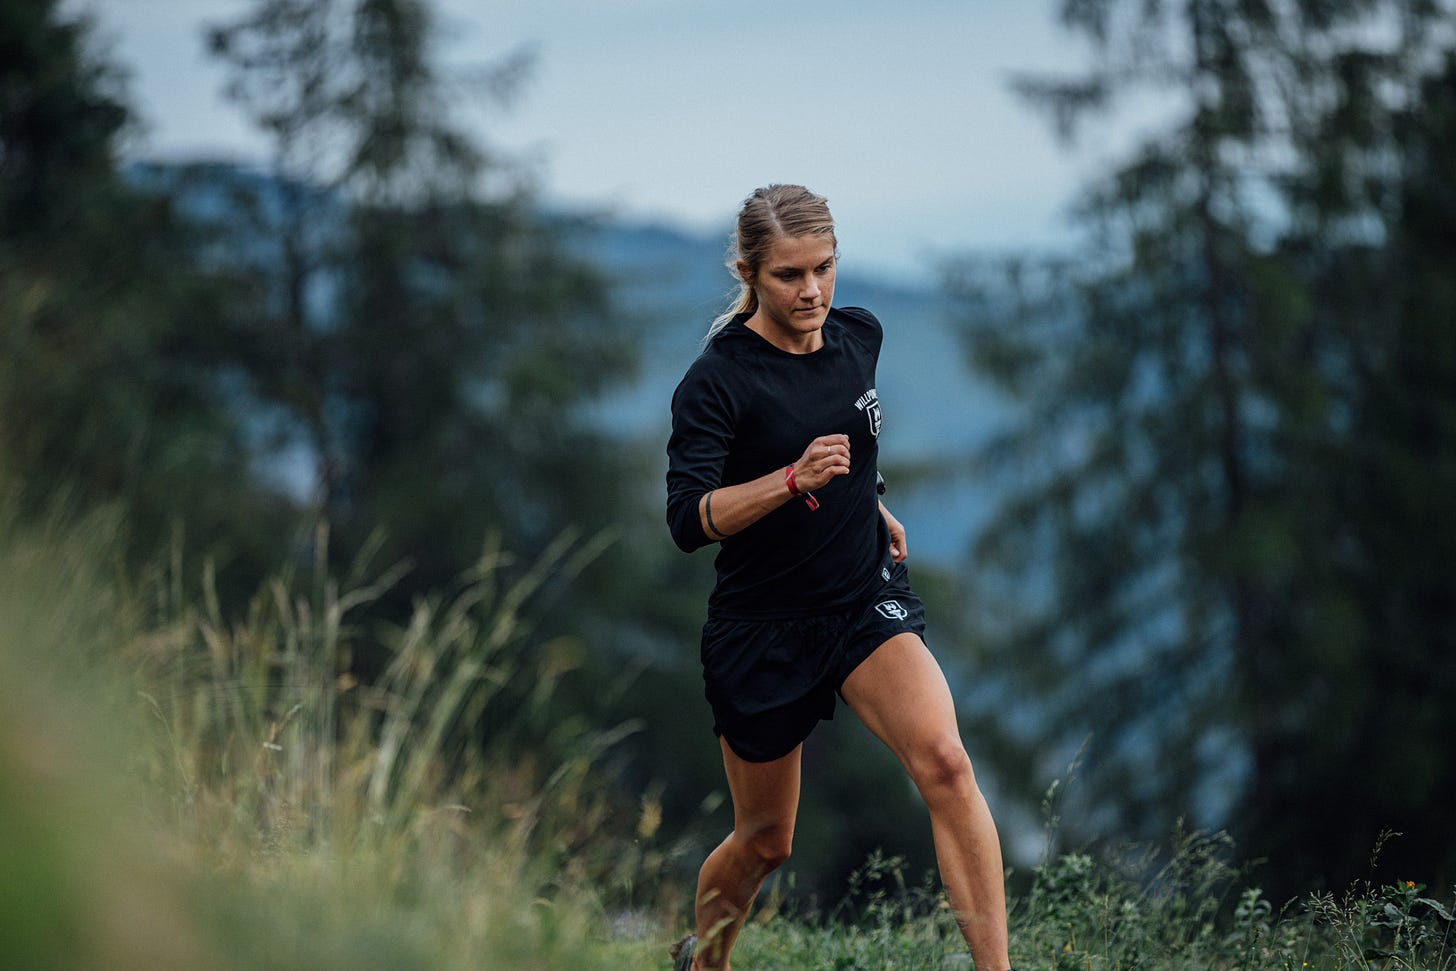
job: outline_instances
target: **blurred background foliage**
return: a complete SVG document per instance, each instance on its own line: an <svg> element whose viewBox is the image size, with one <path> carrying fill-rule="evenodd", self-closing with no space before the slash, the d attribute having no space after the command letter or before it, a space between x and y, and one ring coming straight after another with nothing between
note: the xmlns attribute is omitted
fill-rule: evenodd
<svg viewBox="0 0 1456 971"><path fill-rule="evenodd" d="M965 378L1002 394L1001 431L940 487L996 499L961 567L917 566L978 766L1012 839L1080 749L1058 837L1072 843L1162 837L1181 819L1232 830L1247 853L1268 858L1271 896L1362 873L1380 832L1400 831L1381 858L1433 885L1450 884L1456 844L1442 810L1454 802L1456 526L1456 49L1450 5L1429 0L1157 3L1067 0L1060 16L1096 53L1085 77L1025 79L1023 89L1069 137L1123 96L1153 85L1187 110L1087 190L1078 217L1085 243L1069 252L955 260L945 267L943 295L968 342ZM485 578L528 596L530 641L487 704L451 709L425 772L464 772L488 750L495 781L469 778L471 798L510 800L546 783L591 738L595 827L628 848L647 806L661 818L630 852L658 852L652 879L678 891L729 822L695 655L711 559L678 554L661 523L667 385L643 434L622 434L601 409L654 377L664 333L696 332L715 307L657 307L629 275L592 257L601 219L546 211L519 172L450 120L461 97L509 98L523 65L515 59L461 77L437 67L428 2L261 0L206 39L229 72L228 96L271 142L270 165L125 162L121 147L134 121L121 71L56 0L15 0L0 7L0 485L18 523L112 521L120 538L96 548L96 567L126 590L167 591L168 621L195 635L256 630L272 577L334 577L367 592L313 677L380 691L401 683L401 645L420 616L444 616ZM810 746L793 882L804 897L833 891L875 848L932 867L924 815L891 758L844 716ZM285 692L267 695L245 736L286 717ZM383 745L386 716L348 721ZM440 704L439 685L406 695L425 708ZM644 891L618 872L619 906ZM343 743L344 719L310 727ZM929 481L909 460L896 482Z"/></svg>
<svg viewBox="0 0 1456 971"><path fill-rule="evenodd" d="M1078 215L1088 245L1067 255L970 262L952 270L973 361L1019 403L1019 417L980 458L980 469L1001 478L1005 504L979 539L970 573L1001 612L973 617L1004 662L992 664L1024 715L1003 734L1032 774L1047 771L1046 753L1084 748L1086 812L1066 814L1070 840L1108 833L1154 837L1178 817L1230 829L1247 853L1270 862L1268 885L1281 894L1362 874L1382 828L1402 832L1382 853L1388 867L1450 884L1456 852L1445 810L1456 797L1456 767L1446 743L1456 731L1456 532L1450 515L1456 490L1456 40L1451 7L1434 2L1194 2L1177 5L1080 0L1061 5L1062 20L1089 39L1097 57L1084 77L1025 79L1023 88L1070 136L1121 98L1148 88L1178 91L1185 113L1086 190Z"/></svg>

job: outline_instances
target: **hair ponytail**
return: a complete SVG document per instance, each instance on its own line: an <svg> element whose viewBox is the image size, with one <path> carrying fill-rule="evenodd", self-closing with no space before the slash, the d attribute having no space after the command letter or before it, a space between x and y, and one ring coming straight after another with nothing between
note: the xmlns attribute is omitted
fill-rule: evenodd
<svg viewBox="0 0 1456 971"><path fill-rule="evenodd" d="M753 287L746 281L740 278L738 292L730 306L714 319L704 339L705 344L711 341L734 317L744 313L751 314L757 310L757 294ZM738 275L736 257L729 260L726 264L734 276Z"/></svg>

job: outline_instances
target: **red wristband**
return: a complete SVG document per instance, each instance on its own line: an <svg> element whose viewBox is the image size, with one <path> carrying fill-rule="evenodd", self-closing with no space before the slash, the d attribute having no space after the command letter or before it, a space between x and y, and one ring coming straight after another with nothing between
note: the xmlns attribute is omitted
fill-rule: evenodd
<svg viewBox="0 0 1456 971"><path fill-rule="evenodd" d="M801 492L798 488L794 478L794 469L792 465L785 467L785 481L792 497L803 497L810 511L818 510L819 504L816 498L810 492Z"/></svg>

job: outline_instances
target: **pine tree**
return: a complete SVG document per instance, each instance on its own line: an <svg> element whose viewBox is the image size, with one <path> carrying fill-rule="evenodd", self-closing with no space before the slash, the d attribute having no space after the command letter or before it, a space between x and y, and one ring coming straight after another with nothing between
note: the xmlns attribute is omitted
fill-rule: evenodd
<svg viewBox="0 0 1456 971"><path fill-rule="evenodd" d="M986 582L1021 605L999 633L1025 671L1024 688L1047 733L1031 744L1063 753L1091 734L1083 768L1090 805L1082 832L1113 830L1156 839L1179 817L1232 828L1249 852L1275 861L1270 886L1291 892L1312 879L1346 880L1362 871L1382 829L1407 833L1386 850L1423 863L1430 880L1448 874L1456 844L1429 808L1454 782L1430 729L1452 727L1438 699L1452 677L1447 576L1427 573L1427 548L1450 549L1449 500L1440 488L1456 437L1444 436L1451 400L1449 289L1425 258L1447 250L1419 199L1445 163L1452 89L1439 75L1449 4L1194 1L1180 6L1073 0L1062 5L1063 21L1092 39L1097 60L1085 77L1023 85L1067 130L1146 83L1180 99L1183 117L1088 191L1077 213L1089 244L1070 258L1016 260L999 271L963 266L954 283L968 298L1010 278L1010 303L977 302L967 330L977 365L1022 402L1022 421L984 458L1012 473L1003 512L984 536L976 559L998 570ZM1422 719L1411 735L1386 721L1397 697ZM1396 137L1403 126L1429 137Z"/></svg>
<svg viewBox="0 0 1456 971"><path fill-rule="evenodd" d="M203 270L193 258L198 240L191 225L164 200L138 190L119 168L119 146L132 120L118 70L94 48L90 25L49 0L17 0L0 10L0 468L23 516L113 508L120 512L139 557L173 545L180 533L183 548L209 551L223 567L235 559L257 567L277 554L279 502L265 490L252 489L239 427L227 404L206 324L229 289L226 280Z"/></svg>
<svg viewBox="0 0 1456 971"><path fill-rule="evenodd" d="M249 372L258 404L282 409L284 434L314 459L312 504L334 526L339 555L348 557L382 529L386 555L408 557L414 566L408 586L423 590L447 582L473 562L489 532L527 560L567 526L594 533L621 516L634 466L583 420L581 405L631 372L636 360L632 325L611 303L609 282L572 252L573 221L543 216L536 201L461 123L464 94L503 99L525 66L515 57L466 83L437 65L432 9L418 0L260 0L244 18L210 31L211 48L230 68L229 94L271 139L273 199L254 199L257 239L277 241L254 249L258 304L243 342L254 350Z"/></svg>

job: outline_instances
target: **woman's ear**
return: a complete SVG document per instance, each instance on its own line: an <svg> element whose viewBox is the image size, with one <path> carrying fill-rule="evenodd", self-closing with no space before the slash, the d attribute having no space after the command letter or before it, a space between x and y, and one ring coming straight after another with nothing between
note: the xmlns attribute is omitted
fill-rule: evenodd
<svg viewBox="0 0 1456 971"><path fill-rule="evenodd" d="M737 273L742 282L751 287L754 282L751 274L749 265L746 261L738 260L736 264Z"/></svg>

